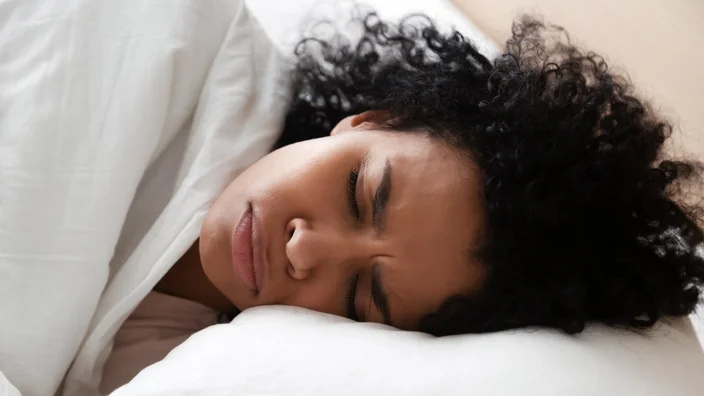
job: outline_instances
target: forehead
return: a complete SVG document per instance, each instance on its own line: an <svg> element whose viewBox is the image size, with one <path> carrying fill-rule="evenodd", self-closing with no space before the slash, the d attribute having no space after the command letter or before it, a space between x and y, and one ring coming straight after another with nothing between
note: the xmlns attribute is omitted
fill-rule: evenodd
<svg viewBox="0 0 704 396"><path fill-rule="evenodd" d="M467 293L476 287L481 277L481 270L472 259L472 247L477 243L483 222L483 208L479 173L468 157L442 143L426 138L392 134L388 143L375 145L370 154L374 169L381 169L387 160L391 166L392 191L388 208L388 237L390 256L384 266L384 279L393 313L393 323L400 327L413 328L422 316L437 309L444 300L453 295Z"/></svg>

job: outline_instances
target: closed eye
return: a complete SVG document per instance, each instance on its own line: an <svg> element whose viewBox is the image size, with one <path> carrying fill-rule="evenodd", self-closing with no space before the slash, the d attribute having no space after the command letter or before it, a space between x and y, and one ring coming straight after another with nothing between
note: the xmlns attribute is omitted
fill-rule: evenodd
<svg viewBox="0 0 704 396"><path fill-rule="evenodd" d="M359 176L359 169L357 168L351 171L349 175L348 184L348 204L350 212L356 221L360 219L360 212L359 207L356 196L357 188L357 184Z"/></svg>
<svg viewBox="0 0 704 396"><path fill-rule="evenodd" d="M355 305L357 291L357 287L359 278L359 274L356 274L351 280L349 284L349 289L348 289L346 305L347 309L347 316L350 320L359 321L359 317L356 310L356 303Z"/></svg>

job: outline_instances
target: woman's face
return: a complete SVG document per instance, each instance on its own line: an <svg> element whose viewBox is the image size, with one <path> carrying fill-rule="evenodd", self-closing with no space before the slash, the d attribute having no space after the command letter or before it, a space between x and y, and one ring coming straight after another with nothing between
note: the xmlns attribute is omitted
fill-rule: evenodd
<svg viewBox="0 0 704 396"><path fill-rule="evenodd" d="M330 137L301 142L272 152L248 169L230 184L212 206L203 224L200 240L200 254L204 272L217 289L241 310L262 305L292 305L369 322L383 322L405 329L415 329L423 316L436 310L449 296L468 293L480 286L484 272L471 256L483 224L483 209L478 174L470 162L447 146L416 133L401 133L375 130L368 120L370 114L364 113L341 121Z"/></svg>

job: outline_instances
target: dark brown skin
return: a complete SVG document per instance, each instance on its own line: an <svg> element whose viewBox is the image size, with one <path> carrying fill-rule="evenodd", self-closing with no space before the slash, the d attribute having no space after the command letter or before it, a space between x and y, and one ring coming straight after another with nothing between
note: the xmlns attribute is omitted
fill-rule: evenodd
<svg viewBox="0 0 704 396"><path fill-rule="evenodd" d="M347 317L347 298L351 281L358 275L354 308L360 321L386 322L402 329L415 329L423 316L434 311L450 296L468 293L480 287L484 276L482 268L472 258L472 248L478 242L483 224L483 209L478 172L474 166L448 146L417 133L398 133L378 130L373 122L378 113L367 112L341 120L329 137L294 144L272 152L237 177L212 205L202 226L200 239L157 285L156 290L190 299L224 311L234 306L241 310L262 305L291 305ZM233 270L231 240L232 231L249 202L252 206L262 237L267 270L260 290L253 290L238 278ZM389 198L383 216L374 221L372 203L388 164L391 183ZM388 299L388 318L373 301L371 277L376 266L383 293ZM352 213L348 200L349 173L359 168L356 194L359 218Z"/></svg>

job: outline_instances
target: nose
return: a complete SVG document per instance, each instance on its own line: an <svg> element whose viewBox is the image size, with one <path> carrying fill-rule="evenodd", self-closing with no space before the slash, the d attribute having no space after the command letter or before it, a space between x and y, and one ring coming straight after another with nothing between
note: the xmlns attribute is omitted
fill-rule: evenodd
<svg viewBox="0 0 704 396"><path fill-rule="evenodd" d="M343 265L348 262L352 262L357 258L363 256L363 252L359 246L355 247L354 238L346 237L332 230L318 230L311 228L310 223L304 219L296 218L289 222L286 229L288 237L286 245L286 254L290 262L289 275L295 279L302 280L308 278L313 270L322 266L333 265Z"/></svg>

